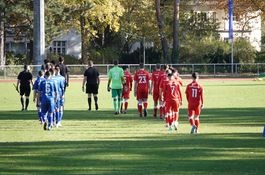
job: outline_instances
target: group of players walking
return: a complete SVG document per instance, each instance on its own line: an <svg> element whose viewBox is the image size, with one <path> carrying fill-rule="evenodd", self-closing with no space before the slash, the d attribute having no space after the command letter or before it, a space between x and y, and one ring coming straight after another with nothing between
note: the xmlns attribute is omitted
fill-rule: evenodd
<svg viewBox="0 0 265 175"><path fill-rule="evenodd" d="M151 73L144 69L144 64L139 64L139 70L135 71L134 78L129 71L128 66L124 66L123 69L118 65L118 61L114 61L114 67L109 70L108 75L108 79L107 90L112 92L113 103L115 115L122 113L126 114L128 107L128 101L130 97L130 93L133 89L133 81L134 83L134 95L138 102L138 107L139 116L147 118L148 96L150 93L153 97L154 105L153 117L157 119L159 109L159 118L166 120L166 125L169 131L178 130L179 109L183 102L181 89L183 85L182 80L179 76L178 71L172 67L157 64L154 71ZM29 101L30 87L30 83L33 85L34 95L33 99L37 106L39 118L45 129L50 130L53 125L60 127L63 116L65 87L68 85L69 80L69 76L65 77L61 75L67 73L68 69L63 64L63 57L59 57L59 64L51 63L47 63L43 66L43 70L39 71L37 79L33 84L32 79L32 75L29 71L29 67L25 65L24 71L19 74L17 85L17 91L20 83L20 90L22 109L23 111L27 110ZM199 123L199 117L204 100L203 95L203 87L198 83L199 73L192 73L192 82L187 85L185 93L188 104L188 116L191 127L191 133L198 133ZM95 102L95 109L98 110L98 90L100 82L99 73L93 66L93 62L89 61L88 68L85 72L82 86L82 90L85 91L84 87L86 84L86 92L88 95L88 110L91 111L92 94ZM26 97L26 105L24 105L24 94Z"/></svg>
<svg viewBox="0 0 265 175"><path fill-rule="evenodd" d="M140 69L136 71L133 78L129 72L127 66L124 67L123 70L118 66L118 62L116 61L113 68L109 70L108 77L109 79L107 89L112 91L112 95L114 107L115 114L126 113L128 106L128 100L130 97L130 93L132 90L133 79L134 81L134 95L138 102L138 111L140 117L147 117L148 97L149 94L152 94L154 103L154 110L153 115L156 119L159 112L160 119L165 119L167 125L168 131L177 130L178 128L179 109L182 104L182 95L181 88L183 85L182 80L179 76L177 70L172 67L165 65L159 66L161 65L157 64L155 70L151 74L144 69L144 65L142 64L139 65ZM198 73L192 73L192 82L187 85L185 93L188 104L188 113L189 121L191 125L191 133L198 133L199 123L199 117L203 103L204 98L203 95L203 88L198 82L199 77Z"/></svg>
<svg viewBox="0 0 265 175"><path fill-rule="evenodd" d="M34 93L33 100L36 104L39 118L40 121L43 126L44 130L51 130L53 126L59 127L62 126L61 121L62 123L64 104L64 97L65 89L68 84L68 78L63 77L60 72L67 73L67 67L63 63L63 57L60 57L58 64L47 62L42 66L42 70L39 71L37 78L33 84L32 79L32 75L29 70L29 66L25 65L24 70L19 74L16 88L18 92L20 92L21 97L22 111L26 111L29 103L29 97L31 89L30 84L31 82L33 89ZM24 109L24 94L26 97L26 105Z"/></svg>

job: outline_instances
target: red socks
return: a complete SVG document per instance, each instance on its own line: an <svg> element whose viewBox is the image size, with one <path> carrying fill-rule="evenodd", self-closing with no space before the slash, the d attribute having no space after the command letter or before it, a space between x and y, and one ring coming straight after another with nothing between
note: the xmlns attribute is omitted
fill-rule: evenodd
<svg viewBox="0 0 265 175"><path fill-rule="evenodd" d="M138 103L138 110L141 115L142 113L142 105L139 105Z"/></svg>
<svg viewBox="0 0 265 175"><path fill-rule="evenodd" d="M128 102L125 102L125 108L124 106L125 110L126 112L128 107Z"/></svg>

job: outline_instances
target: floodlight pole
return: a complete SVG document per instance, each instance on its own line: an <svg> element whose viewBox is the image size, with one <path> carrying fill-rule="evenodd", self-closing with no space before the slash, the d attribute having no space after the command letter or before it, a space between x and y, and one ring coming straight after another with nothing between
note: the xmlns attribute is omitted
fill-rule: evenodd
<svg viewBox="0 0 265 175"><path fill-rule="evenodd" d="M33 50L34 64L36 65L40 65L42 64L44 59L45 59L45 28L44 9L44 0L34 0L34 33L33 46Z"/></svg>

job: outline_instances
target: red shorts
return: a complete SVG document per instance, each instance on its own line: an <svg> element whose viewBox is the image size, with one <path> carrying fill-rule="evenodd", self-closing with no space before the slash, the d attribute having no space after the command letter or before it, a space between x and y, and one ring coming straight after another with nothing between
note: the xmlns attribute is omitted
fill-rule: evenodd
<svg viewBox="0 0 265 175"><path fill-rule="evenodd" d="M172 100L170 101L166 101L165 104L165 112L167 113L174 112L178 112L179 110L179 102L177 101Z"/></svg>
<svg viewBox="0 0 265 175"><path fill-rule="evenodd" d="M201 105L191 106L189 104L188 109L188 116L191 116L189 117L196 115L194 116L199 116L201 112Z"/></svg>
<svg viewBox="0 0 265 175"><path fill-rule="evenodd" d="M148 99L148 90L144 89L138 89L137 92L137 100L142 99Z"/></svg>
<svg viewBox="0 0 265 175"><path fill-rule="evenodd" d="M156 103L159 99L159 92L154 91L153 94L153 101L156 101Z"/></svg>
<svg viewBox="0 0 265 175"><path fill-rule="evenodd" d="M122 94L122 98L129 99L130 97L130 91L127 87L123 87Z"/></svg>

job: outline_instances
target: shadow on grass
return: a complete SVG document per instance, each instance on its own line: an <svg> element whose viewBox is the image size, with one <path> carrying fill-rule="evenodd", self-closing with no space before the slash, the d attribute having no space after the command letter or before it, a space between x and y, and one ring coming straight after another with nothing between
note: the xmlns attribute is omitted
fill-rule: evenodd
<svg viewBox="0 0 265 175"><path fill-rule="evenodd" d="M265 158L264 140L255 134L247 133L238 133L234 134L219 135L217 134L199 135L192 137L187 137L187 135L183 135L176 138L172 136L166 137L147 137L143 140L101 141L69 141L47 142L0 143L0 163L0 174L16 173L25 174L177 174L258 174L262 174L265 170L264 162Z"/></svg>
<svg viewBox="0 0 265 175"><path fill-rule="evenodd" d="M228 124L239 125L244 125L255 126L264 124L264 120L265 110L264 108L217 108L211 109L213 108L207 109L203 109L200 119L204 123ZM113 120L117 119L126 120L133 120L140 119L138 115L136 110L128 110L127 114L115 115L114 116L113 111L103 110L97 111L75 110L65 110L64 115L64 120ZM38 118L36 112L37 111L20 112L22 111L0 111L0 120L33 120ZM187 120L187 109L180 109L180 120L185 121ZM148 119L153 119L152 114L152 110L149 111Z"/></svg>

